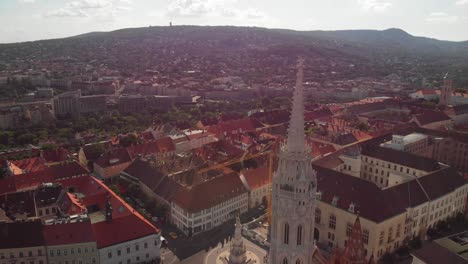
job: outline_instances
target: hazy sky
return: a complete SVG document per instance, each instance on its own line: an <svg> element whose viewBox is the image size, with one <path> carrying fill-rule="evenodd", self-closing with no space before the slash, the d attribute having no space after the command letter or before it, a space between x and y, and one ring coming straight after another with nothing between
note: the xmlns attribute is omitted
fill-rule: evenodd
<svg viewBox="0 0 468 264"><path fill-rule="evenodd" d="M370 29L402 28L411 34L449 40L468 40L468 0L0 0L0 43L4 43L53 38L65 37L93 31L107 31L130 27L142 27L152 25L168 25L170 20L176 25L184 24L207 25L231 25L256 26L305 30Z"/></svg>

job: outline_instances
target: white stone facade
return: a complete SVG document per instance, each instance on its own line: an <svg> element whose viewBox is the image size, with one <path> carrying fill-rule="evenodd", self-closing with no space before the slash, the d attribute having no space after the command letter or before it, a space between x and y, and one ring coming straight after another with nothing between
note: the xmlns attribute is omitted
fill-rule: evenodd
<svg viewBox="0 0 468 264"><path fill-rule="evenodd" d="M143 263L152 261L160 258L160 251L161 239L159 234L155 234L133 240L122 243L99 249L100 264L128 264Z"/></svg>

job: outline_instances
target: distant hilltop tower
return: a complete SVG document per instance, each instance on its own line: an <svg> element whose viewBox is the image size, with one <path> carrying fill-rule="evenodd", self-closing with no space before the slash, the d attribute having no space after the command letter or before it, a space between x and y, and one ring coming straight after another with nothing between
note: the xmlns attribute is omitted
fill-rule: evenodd
<svg viewBox="0 0 468 264"><path fill-rule="evenodd" d="M170 27L172 27L172 21L170 21L169 24Z"/></svg>
<svg viewBox="0 0 468 264"><path fill-rule="evenodd" d="M439 104L444 106L448 106L450 103L452 92L452 81L449 77L449 76L448 72L444 77L443 86L441 90L440 101L439 99Z"/></svg>

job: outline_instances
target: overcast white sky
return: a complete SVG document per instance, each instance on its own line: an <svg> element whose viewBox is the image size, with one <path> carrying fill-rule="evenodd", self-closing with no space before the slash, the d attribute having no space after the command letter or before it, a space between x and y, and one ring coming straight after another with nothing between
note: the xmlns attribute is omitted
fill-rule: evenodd
<svg viewBox="0 0 468 264"><path fill-rule="evenodd" d="M0 0L0 43L5 43L64 37L95 31L106 31L131 27L143 27L151 25L168 25L170 20L174 24L255 26L304 30L370 29L400 28L414 35L450 40L468 40L468 0Z"/></svg>

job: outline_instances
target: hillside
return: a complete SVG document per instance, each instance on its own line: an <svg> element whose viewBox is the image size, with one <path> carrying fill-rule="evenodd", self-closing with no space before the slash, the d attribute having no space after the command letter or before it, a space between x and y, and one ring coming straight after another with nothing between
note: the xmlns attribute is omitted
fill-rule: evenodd
<svg viewBox="0 0 468 264"><path fill-rule="evenodd" d="M122 29L110 32L94 32L69 38L0 45L0 64L11 69L13 62L33 60L68 60L104 66L115 69L127 74L152 69L165 73L176 73L181 71L197 69L216 76L218 72L239 75L251 81L265 80L272 76L284 74L291 70L291 66L298 55L304 56L310 64L308 75L316 80L334 79L364 76L384 76L394 72L405 78L440 77L443 72L451 71L460 85L468 85L468 42L453 42L413 36L399 29L390 29L382 31L370 30L326 31L300 31L246 27L173 26L175 27L155 27Z"/></svg>

